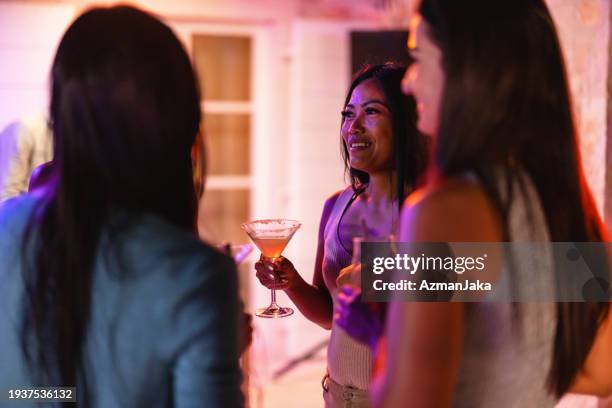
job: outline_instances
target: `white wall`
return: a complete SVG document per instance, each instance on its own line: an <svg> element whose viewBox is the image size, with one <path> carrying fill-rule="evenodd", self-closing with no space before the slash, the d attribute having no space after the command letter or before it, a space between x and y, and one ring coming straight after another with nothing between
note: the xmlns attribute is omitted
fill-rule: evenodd
<svg viewBox="0 0 612 408"><path fill-rule="evenodd" d="M8 123L26 115L46 112L48 104L49 71L56 47L66 27L73 17L75 12L75 7L71 5L24 4L9 2L0 3L0 129L4 128Z"/></svg>
<svg viewBox="0 0 612 408"><path fill-rule="evenodd" d="M606 169L605 159L606 151L606 116L607 98L608 52L610 33L610 0L547 0L559 34L566 60L580 138L580 145L585 172L600 212L603 216L604 195L606 171L612 171L612 169Z"/></svg>

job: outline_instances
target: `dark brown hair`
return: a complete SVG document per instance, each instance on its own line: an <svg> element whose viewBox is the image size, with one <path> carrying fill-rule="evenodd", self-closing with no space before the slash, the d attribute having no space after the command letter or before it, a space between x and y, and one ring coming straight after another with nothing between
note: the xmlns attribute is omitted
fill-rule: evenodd
<svg viewBox="0 0 612 408"><path fill-rule="evenodd" d="M81 15L72 23L61 40L52 67L52 90L50 111L54 140L54 162L47 192L29 220L22 251L25 264L25 290L22 333L22 346L27 362L41 384L52 386L79 386L79 404L88 405L82 398L88 380L82 376L82 348L89 324L92 279L102 233L118 234L122 228L114 223L114 215L126 214L124 225L146 213L155 215L185 230L192 230L196 206L190 152L200 124L199 92L194 73L187 54L170 28L151 15L131 7L117 6L108 8L94 8Z"/></svg>
<svg viewBox="0 0 612 408"><path fill-rule="evenodd" d="M532 179L541 202L552 241L605 241L604 228L582 171L576 131L562 53L550 12L542 0L423 0L419 11L426 23L431 37L440 47L443 57L442 64L446 79L440 114L440 125L434 162L444 176L451 176L471 171L478 175L483 186L502 216L504 228L504 239L508 240L508 212L512 201L511 186L514 181L523 184L518 174L524 172ZM549 382L551 390L558 396L567 391L581 368L593 343L599 323L608 310L608 303L560 303L557 308L558 318ZM498 183L499 170L504 175L501 187Z"/></svg>

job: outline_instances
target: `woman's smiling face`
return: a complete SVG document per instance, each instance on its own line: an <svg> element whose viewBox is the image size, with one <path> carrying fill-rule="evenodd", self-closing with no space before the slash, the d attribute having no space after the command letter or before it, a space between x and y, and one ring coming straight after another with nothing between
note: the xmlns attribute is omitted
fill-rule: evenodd
<svg viewBox="0 0 612 408"><path fill-rule="evenodd" d="M414 60L412 64L407 70L402 81L402 90L405 94L413 96L417 103L418 122L417 127L423 133L433 137L437 135L439 125L442 96L445 82L445 76L442 66L442 53L440 49L434 42L429 34L429 29L426 22L418 14L411 20L408 44L408 50Z"/></svg>
<svg viewBox="0 0 612 408"><path fill-rule="evenodd" d="M341 130L341 135L348 150L350 166L370 174L383 171L390 171L393 167L393 137L391 113L384 93L375 79L367 79L354 88L349 101L342 113L343 118Z"/></svg>

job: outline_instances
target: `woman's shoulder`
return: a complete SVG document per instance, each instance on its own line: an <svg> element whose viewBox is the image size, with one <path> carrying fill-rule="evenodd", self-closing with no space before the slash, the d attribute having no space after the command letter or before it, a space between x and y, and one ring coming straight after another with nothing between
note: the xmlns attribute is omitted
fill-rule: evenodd
<svg viewBox="0 0 612 408"><path fill-rule="evenodd" d="M450 204L471 206L475 204L483 204L487 199L486 193L477 179L470 177L454 177L448 178L440 179L416 190L408 196L405 201L405 205L414 206L427 206L446 205Z"/></svg>
<svg viewBox="0 0 612 408"><path fill-rule="evenodd" d="M152 311L155 322L147 322L161 330L169 330L175 315L195 309L203 310L209 307L211 303L220 302L219 297L237 296L237 274L235 265L232 259L214 247L201 241L195 233L175 226L157 216L144 216L126 230L117 234L111 241L101 242L97 263L99 270L96 280L96 290L100 293L116 293L118 288L125 296L134 299L130 307L137 313L146 310ZM196 315L192 319L199 319Z"/></svg>
<svg viewBox="0 0 612 408"><path fill-rule="evenodd" d="M217 272L226 273L235 269L232 259L213 246L202 241L195 232L181 228L157 216L144 215L134 225L122 233L123 252L130 264L130 269L139 274L149 275L157 272L162 280L167 279L173 280L179 278L184 282L199 280ZM112 239L110 234L107 238Z"/></svg>
<svg viewBox="0 0 612 408"><path fill-rule="evenodd" d="M217 336L214 327L239 315L238 278L235 265L232 259L214 247L201 241L195 233L175 226L159 217L153 216L143 216L118 238L122 244L119 252L109 251L108 255L121 255L120 262L105 262L103 257L99 258L100 273L96 276L95 291L98 295L100 310L107 310L116 295L120 300L131 299L122 306L123 313L119 318L138 328L141 332L151 336L152 347L156 348L164 360L174 358L197 342L204 342ZM235 340L227 338L223 340L229 344ZM116 264L120 269L114 269Z"/></svg>
<svg viewBox="0 0 612 408"><path fill-rule="evenodd" d="M325 200L321 219L325 225L327 221L334 212L337 213L343 210L345 206L354 194L354 189L350 186L349 186L341 190L336 191Z"/></svg>
<svg viewBox="0 0 612 408"><path fill-rule="evenodd" d="M25 194L20 196L10 199L0 203L0 232L14 236L18 231L23 229L33 210L40 200L40 197L29 194Z"/></svg>
<svg viewBox="0 0 612 408"><path fill-rule="evenodd" d="M3 218L7 218L22 217L27 216L32 209L41 198L37 195L33 194L24 194L9 199L4 201L0 201L0 214Z"/></svg>
<svg viewBox="0 0 612 408"><path fill-rule="evenodd" d="M501 222L500 215L478 180L472 177L454 177L439 180L415 191L405 200L401 218L402 230L408 227L424 234L423 238L433 241L493 241L501 239Z"/></svg>
<svg viewBox="0 0 612 408"><path fill-rule="evenodd" d="M324 207L324 212L326 211L330 212L336 205L336 204L340 204L348 202L355 193L355 191L352 186L349 185L343 189L337 191L332 194L325 200Z"/></svg>
<svg viewBox="0 0 612 408"><path fill-rule="evenodd" d="M333 206L339 199L348 197L350 199L355 192L352 186L348 186L340 190L335 191L335 192L328 197L325 201L325 207L333 207Z"/></svg>

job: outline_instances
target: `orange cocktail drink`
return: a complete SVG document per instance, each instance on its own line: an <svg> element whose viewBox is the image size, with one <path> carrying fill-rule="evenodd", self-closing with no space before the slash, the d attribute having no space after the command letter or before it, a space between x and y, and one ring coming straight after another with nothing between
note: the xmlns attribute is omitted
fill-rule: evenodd
<svg viewBox="0 0 612 408"><path fill-rule="evenodd" d="M242 224L242 227L262 253L264 257L273 260L281 256L283 251L301 224L296 221L284 219L263 219ZM286 307L279 307L276 301L275 289L271 289L271 304L266 308L258 309L256 315L260 317L273 318L285 317L293 314L293 309Z"/></svg>

